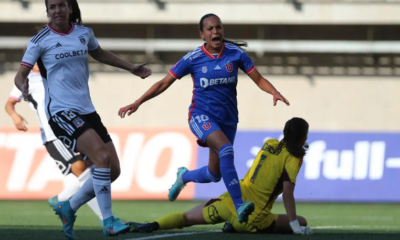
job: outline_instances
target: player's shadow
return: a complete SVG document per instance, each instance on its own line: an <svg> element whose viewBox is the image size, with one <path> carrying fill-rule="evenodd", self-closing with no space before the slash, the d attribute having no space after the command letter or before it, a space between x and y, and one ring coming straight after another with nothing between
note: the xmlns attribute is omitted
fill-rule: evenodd
<svg viewBox="0 0 400 240"><path fill-rule="evenodd" d="M60 229L53 229L44 227L30 226L18 226L18 229L14 226L1 226L0 231L0 240L55 240L60 239L65 240L63 233ZM73 232L75 232L75 236L81 240L85 239L86 240L104 239L101 229L77 229Z"/></svg>

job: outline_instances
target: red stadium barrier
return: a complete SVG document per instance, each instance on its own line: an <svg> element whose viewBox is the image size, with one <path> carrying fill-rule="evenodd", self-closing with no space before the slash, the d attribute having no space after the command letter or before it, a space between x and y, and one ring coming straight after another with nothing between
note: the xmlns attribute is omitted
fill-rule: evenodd
<svg viewBox="0 0 400 240"><path fill-rule="evenodd" d="M192 169L196 167L197 147L194 137L188 128L154 128L150 129L118 128L109 128L110 134L116 147L121 163L121 175L117 181L112 184L113 199L167 199L168 190L176 178L177 167L184 166ZM0 128L0 199L46 199L57 194L63 187L63 176L43 146L38 129L30 130L26 133L9 128ZM178 199L194 199L194 184L189 184Z"/></svg>

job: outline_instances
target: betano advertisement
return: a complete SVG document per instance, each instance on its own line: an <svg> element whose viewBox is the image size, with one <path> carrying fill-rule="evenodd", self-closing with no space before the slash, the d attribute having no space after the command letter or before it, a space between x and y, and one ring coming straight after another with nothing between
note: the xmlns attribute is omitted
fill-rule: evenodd
<svg viewBox="0 0 400 240"><path fill-rule="evenodd" d="M391 202L400 201L400 192L393 190L394 184L400 181L400 133L347 133L325 132L310 132L308 142L310 147L297 180L295 196L298 201L347 201L370 202ZM208 149L198 147L192 133L187 128L115 129L109 129L120 158L122 173L118 180L112 184L113 199L167 199L168 189L175 180L177 167L185 166L190 169L208 164ZM30 129L26 134L10 128L0 128L0 199L46 199L57 194L63 186L63 177L54 161L50 158L42 144L39 131ZM235 144L235 162L239 176L244 176L264 141L269 138L282 138L280 131L238 131ZM206 184L189 184L182 192L179 199L190 199L203 200L218 196L226 190L221 182Z"/></svg>

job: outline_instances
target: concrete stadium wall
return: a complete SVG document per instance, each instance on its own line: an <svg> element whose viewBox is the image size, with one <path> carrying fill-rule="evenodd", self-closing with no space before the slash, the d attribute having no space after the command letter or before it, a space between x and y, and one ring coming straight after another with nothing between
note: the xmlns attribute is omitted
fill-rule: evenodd
<svg viewBox="0 0 400 240"><path fill-rule="evenodd" d="M197 1L193 2L189 1L168 3L165 10L158 9L155 4L143 1L137 2L119 2L110 1L106 2L80 2L80 6L83 14L83 18L86 23L102 23L106 22L111 23L197 23L201 17L212 9L212 12L220 16L224 23L236 23L269 24L273 23L308 24L316 23L323 24L398 24L400 20L399 10L400 6L397 2L372 2L354 3L346 1L344 2L308 2L304 4L301 11L296 11L292 5L284 2L251 2L244 4L241 2L230 2L228 8L226 2L218 2L214 3ZM0 22L42 22L47 21L43 1L35 1L29 4L28 8L24 9L19 1L0 1Z"/></svg>
<svg viewBox="0 0 400 240"><path fill-rule="evenodd" d="M245 75L239 76L238 95L240 120L239 129L263 129L278 130L282 129L286 120L294 116L302 117L308 120L312 130L375 131L400 131L400 96L398 92L400 88L400 80L390 77L315 77L312 82L308 78L301 76L276 76L269 78L273 83L288 99L292 105L288 107L280 103L273 108L271 97L257 88L255 84ZM141 106L137 113L126 119L121 120L117 115L118 109L134 101L154 83L164 75L155 75L144 81L126 73L99 73L91 76L90 84L92 99L106 126L113 127L121 127L125 126L142 127L187 126L187 110L191 100L192 82L189 76L173 84L171 88L157 98L150 101ZM14 72L8 72L0 77L0 98L3 106L13 86ZM36 116L27 104L18 104L17 110L25 116L31 126L38 126ZM12 122L5 112L3 107L0 113L0 126L12 126Z"/></svg>

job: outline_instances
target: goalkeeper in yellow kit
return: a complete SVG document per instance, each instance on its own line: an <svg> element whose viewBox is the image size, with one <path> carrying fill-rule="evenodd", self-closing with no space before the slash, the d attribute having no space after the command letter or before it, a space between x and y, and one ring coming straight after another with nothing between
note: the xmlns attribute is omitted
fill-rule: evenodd
<svg viewBox="0 0 400 240"><path fill-rule="evenodd" d="M255 205L255 210L246 224L240 224L237 217L235 207L228 191L220 196L183 213L174 213L161 218L152 223L143 223L129 222L131 232L152 232L158 230L167 230L205 224L216 224L226 222L223 231L228 232L269 233L291 233L307 235L314 233L307 225L306 219L301 216L297 216L294 197L294 189L297 175L300 169L305 152L304 146L307 138L309 125L304 119L298 118L292 118L286 122L284 130L284 138L280 141L274 139L270 139L265 142L243 180L240 181L241 188L243 195L243 200L251 200ZM287 214L275 214L271 212L274 202L282 192L283 201Z"/></svg>

